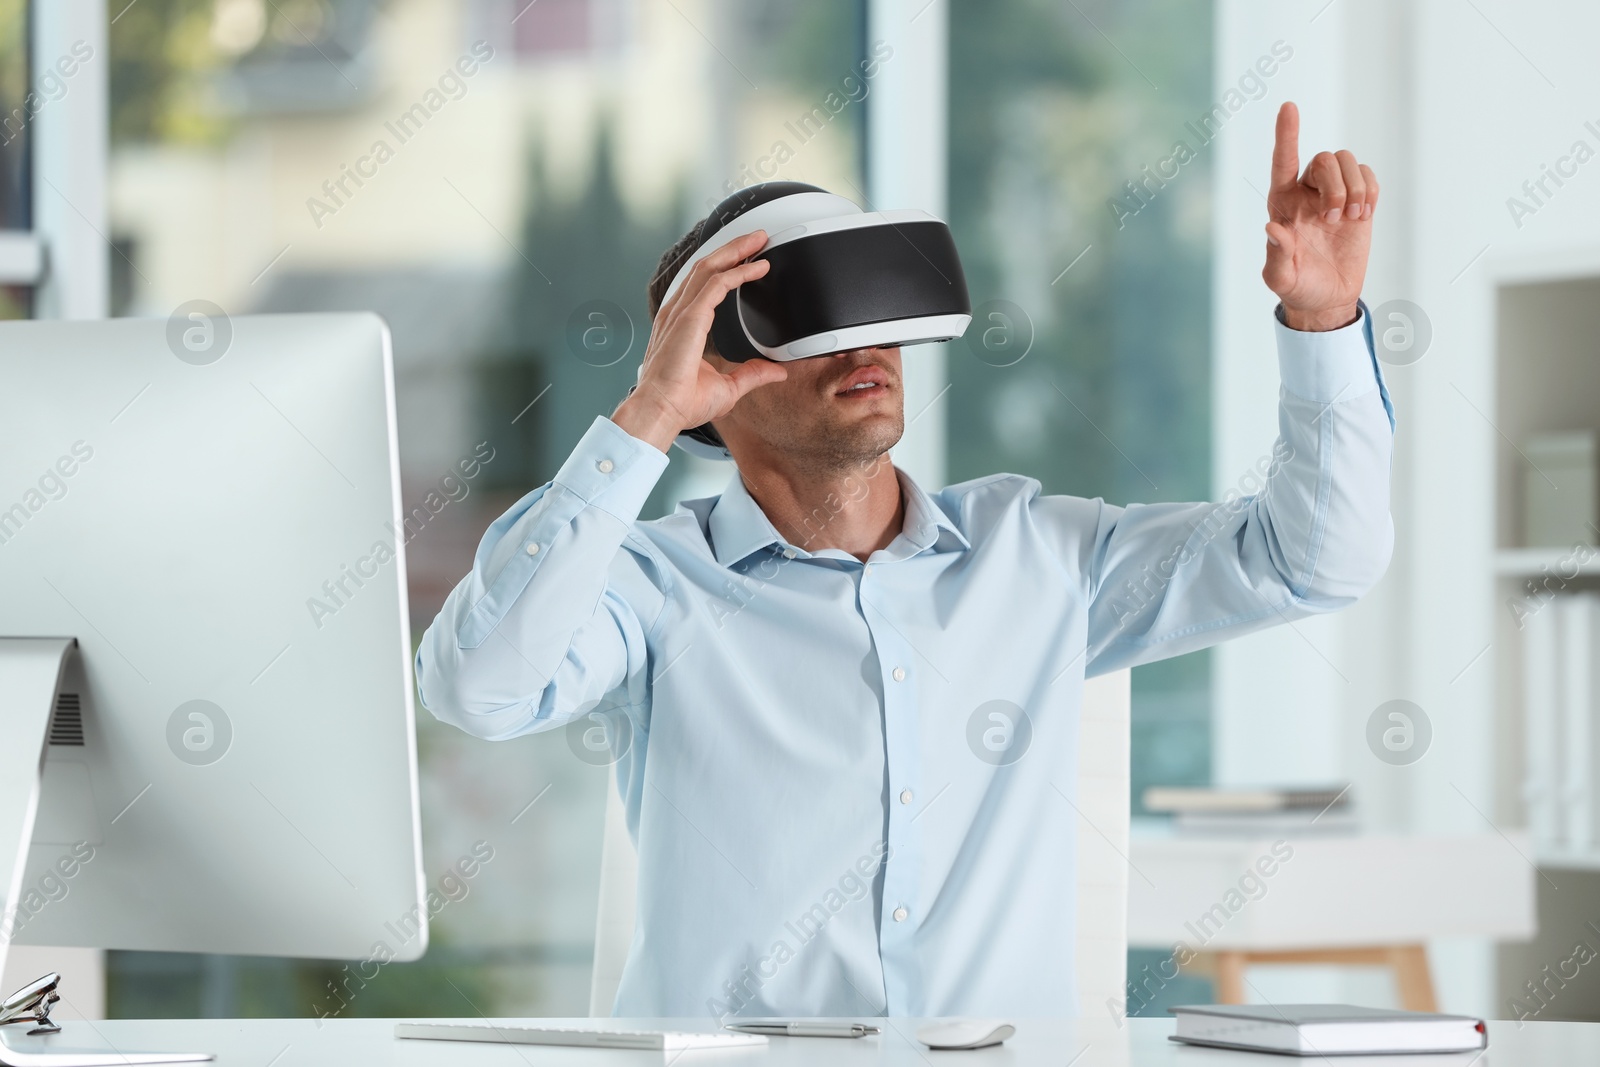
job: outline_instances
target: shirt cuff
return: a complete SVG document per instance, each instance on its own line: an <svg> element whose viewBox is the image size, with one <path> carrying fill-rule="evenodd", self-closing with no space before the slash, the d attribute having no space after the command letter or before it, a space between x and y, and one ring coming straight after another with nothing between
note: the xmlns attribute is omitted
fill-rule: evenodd
<svg viewBox="0 0 1600 1067"><path fill-rule="evenodd" d="M1377 387L1377 381L1366 338L1367 309L1361 306L1356 320L1347 326L1327 331L1298 331L1285 324L1283 308L1280 303L1275 311L1280 380L1289 392L1306 400L1326 404L1353 399Z"/></svg>
<svg viewBox="0 0 1600 1067"><path fill-rule="evenodd" d="M651 491L668 465L668 456L652 445L631 435L605 416L597 416L552 480L589 505L602 509L626 523L635 521Z"/></svg>

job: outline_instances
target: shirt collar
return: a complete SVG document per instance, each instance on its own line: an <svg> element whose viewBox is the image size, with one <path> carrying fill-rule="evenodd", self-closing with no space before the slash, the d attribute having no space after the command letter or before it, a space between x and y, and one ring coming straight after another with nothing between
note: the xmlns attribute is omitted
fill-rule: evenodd
<svg viewBox="0 0 1600 1067"><path fill-rule="evenodd" d="M754 552L772 545L793 550L799 556L809 555L805 549L784 540L747 490L737 469L710 512L708 526L715 557L722 566L730 566ZM907 539L918 552L931 548L935 551L951 551L970 548L970 542L945 512L904 470L896 466L895 470L905 503L902 531L896 541Z"/></svg>

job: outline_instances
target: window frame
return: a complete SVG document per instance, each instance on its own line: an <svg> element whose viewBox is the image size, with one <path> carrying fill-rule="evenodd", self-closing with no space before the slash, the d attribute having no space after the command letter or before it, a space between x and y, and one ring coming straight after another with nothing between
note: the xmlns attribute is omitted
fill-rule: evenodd
<svg viewBox="0 0 1600 1067"><path fill-rule="evenodd" d="M108 17L105 0L29 0L27 7L30 92L38 82L36 74L87 45L91 57L78 63L63 95L47 101L29 121L29 186L31 229L0 231L0 285L32 286L34 318L91 319L107 317L109 305L109 246L107 205L109 117Z"/></svg>

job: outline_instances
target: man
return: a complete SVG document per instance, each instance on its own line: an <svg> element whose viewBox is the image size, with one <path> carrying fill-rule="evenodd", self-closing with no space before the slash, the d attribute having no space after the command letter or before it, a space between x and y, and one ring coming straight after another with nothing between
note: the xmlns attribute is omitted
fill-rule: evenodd
<svg viewBox="0 0 1600 1067"><path fill-rule="evenodd" d="M1360 297L1378 182L1349 152L1321 153L1299 174L1297 111L1287 103L1277 118L1264 280L1279 297L1280 437L1263 491L1228 503L1128 505L1042 494L1037 480L1001 473L928 494L888 460L905 422L899 349L858 349L787 362L727 362L707 345L715 307L728 292L766 272L760 230L703 257L668 300L661 294L694 249L688 237L666 253L650 294L653 328L635 392L589 429L551 482L531 492L489 528L467 575L425 635L416 662L422 701L441 719L490 740L555 728L604 706L626 725L618 777L639 856L637 928L614 1010L632 1016L1074 1014L1074 782L1083 678L1183 653L1279 622L1350 605L1385 573L1393 538L1388 506L1392 419ZM647 523L637 517L677 435L710 423L738 467L724 492Z"/></svg>

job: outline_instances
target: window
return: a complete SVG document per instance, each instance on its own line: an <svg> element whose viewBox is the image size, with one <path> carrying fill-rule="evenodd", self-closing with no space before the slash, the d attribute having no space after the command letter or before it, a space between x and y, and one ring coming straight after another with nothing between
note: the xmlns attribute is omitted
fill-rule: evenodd
<svg viewBox="0 0 1600 1067"><path fill-rule="evenodd" d="M159 315L201 296L231 312L377 309L394 332L404 505L443 500L407 545L413 626L418 637L464 572L483 529L511 503L549 478L596 415L609 412L631 384L649 332L644 294L661 252L722 197L756 181L786 177L858 194L864 187L866 0L538 0L140 0L111 23L110 261L116 313ZM1203 153L1143 200L1126 196L1209 98L1210 7L1167 0L949 4L949 212L983 328L1031 340L1022 359L981 345L950 344L949 481L1010 469L1038 477L1047 489L1122 502L1209 496L1209 159ZM558 732L489 745L442 726L419 712L426 868L431 881L481 838L496 857L435 919L433 948L420 963L390 965L352 997L330 997L343 964L119 952L108 959L110 1012L120 1016L585 1015L607 770L576 759ZM1208 773L1207 660L1200 654L1135 673L1135 783L1203 781ZM679 499L721 491L732 469L675 453L644 514L667 513ZM435 494L460 459L490 453L477 478ZM0 92L14 92L15 68L7 64Z"/></svg>
<svg viewBox="0 0 1600 1067"><path fill-rule="evenodd" d="M1146 179L1178 140L1195 141L1184 124L1207 111L1211 98L1211 6L1170 0L1058 3L954 0L950 6L949 216L968 276L976 320L965 341L949 345L949 381L947 468L952 482L1006 470L1037 477L1046 492L1101 497L1114 504L1210 499L1210 158L1203 146L1169 178ZM1137 814L1145 785L1202 784L1210 781L1209 651L1137 668L1133 673L1132 801Z"/></svg>
<svg viewBox="0 0 1600 1067"><path fill-rule="evenodd" d="M758 0L742 4L463 0L398 3L265 0L140 0L112 25L111 233L127 264L113 275L118 313L167 316L182 301L204 296L230 312L376 309L392 326L404 498L407 509L424 502L461 458L492 449L480 475L453 491L407 545L413 628L418 637L466 570L483 528L515 500L549 478L596 415L610 412L632 383L648 334L644 289L661 253L723 196L757 180L782 177L847 188L861 180L860 8L857 0ZM496 856L435 919L433 945L422 962L390 965L351 996L333 997L341 963L114 952L108 961L110 1013L121 1016L574 1015L586 1015L607 769L577 760L559 731L497 745L469 738L418 710L426 870L432 882L481 838ZM675 454L645 516L669 512L679 498L721 490L732 469ZM797 134L789 127L822 107L829 118Z"/></svg>
<svg viewBox="0 0 1600 1067"><path fill-rule="evenodd" d="M966 342L951 345L949 373L958 402L949 407L948 471L952 482L1007 469L1039 478L1045 492L1105 497L1109 502L1209 499L1210 160L1203 150L1174 177L1133 199L1128 182L1140 187L1148 166L1169 155L1191 116L1205 113L1210 96L1210 50L1193 44L1210 40L1210 7L1167 0L1063 5L1032 2L993 5L964 0L951 4L949 212L968 276L977 321ZM1134 675L1134 799L1146 784L1203 782L1209 777L1207 656L1203 653L1138 669Z"/></svg>

